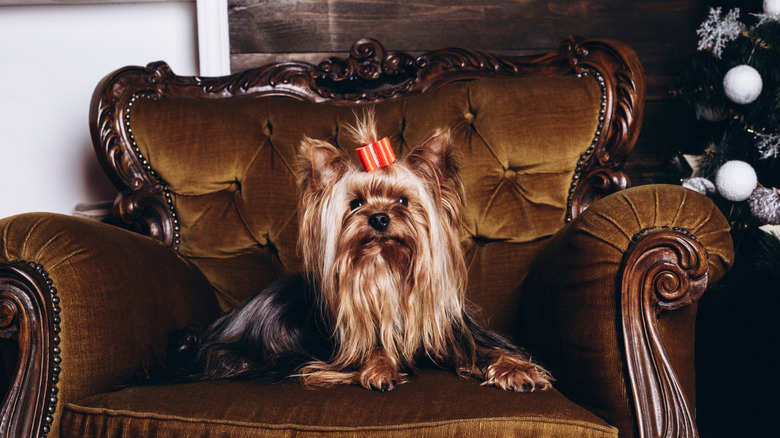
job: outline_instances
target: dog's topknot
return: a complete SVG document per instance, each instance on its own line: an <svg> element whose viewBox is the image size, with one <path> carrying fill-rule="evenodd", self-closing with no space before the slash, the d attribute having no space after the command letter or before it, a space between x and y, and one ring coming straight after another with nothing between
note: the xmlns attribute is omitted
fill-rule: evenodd
<svg viewBox="0 0 780 438"><path fill-rule="evenodd" d="M365 145L377 142L378 136L376 126L376 118L374 106L366 107L362 112L362 115L357 113L357 111L353 112L356 120L354 125L347 125L346 128L349 136L356 144Z"/></svg>

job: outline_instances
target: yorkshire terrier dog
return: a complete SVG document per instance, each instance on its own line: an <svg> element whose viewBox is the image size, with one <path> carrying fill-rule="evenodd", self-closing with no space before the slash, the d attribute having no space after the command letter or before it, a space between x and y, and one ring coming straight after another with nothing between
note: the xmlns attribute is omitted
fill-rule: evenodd
<svg viewBox="0 0 780 438"><path fill-rule="evenodd" d="M382 144L386 147L362 152L373 165L364 162L365 170L330 143L305 137L299 150L300 172L298 192L299 246L305 272L280 280L216 320L200 337L193 332L179 332L177 337L193 342L180 342L173 348L181 352L189 351L194 359L186 372L188 379L248 378L274 382L297 377L305 387L323 387L340 384L359 384L368 389L388 391L412 378L416 366L426 363L449 369L461 376L473 376L501 389L525 392L551 387L550 373L532 361L526 352L503 337L477 324L465 296L468 273L460 243L463 188L448 131L436 131L398 162L384 139L378 142L373 112L367 112L350 131L356 142L373 147Z"/></svg>

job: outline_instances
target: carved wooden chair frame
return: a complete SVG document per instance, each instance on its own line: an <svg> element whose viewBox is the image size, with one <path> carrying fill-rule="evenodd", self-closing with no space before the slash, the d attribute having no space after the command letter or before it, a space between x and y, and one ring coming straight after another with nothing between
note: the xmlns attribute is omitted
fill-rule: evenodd
<svg viewBox="0 0 780 438"><path fill-rule="evenodd" d="M585 39L566 37L557 51L535 56L501 56L458 48L445 48L414 56L401 52L386 52L380 43L367 39L356 42L347 58L329 58L318 65L296 62L276 63L224 77L213 78L176 76L164 62L122 69L104 78L93 95L90 117L93 140L100 163L120 192L115 202L114 215L176 249L179 239L176 212L163 182L159 181L133 140L128 120L130 108L138 97L162 98L167 97L213 98L282 95L313 102L329 102L342 105L403 98L454 81L484 77L517 77L531 75L595 75L602 90L601 126L591 144L579 159L569 192L567 220L571 220L599 198L628 187L629 181L622 167L639 134L645 100L644 72L633 50L620 42ZM661 312L692 304L707 286L707 253L690 233L677 229L656 229L639 232L624 259L621 310L627 371L640 436L696 436L693 411L675 375L658 333L657 320ZM0 338L18 342L17 364L0 411L0 436L45 435L57 408L57 376L59 372L59 301L56 291L41 266L21 261L14 263L0 263Z"/></svg>

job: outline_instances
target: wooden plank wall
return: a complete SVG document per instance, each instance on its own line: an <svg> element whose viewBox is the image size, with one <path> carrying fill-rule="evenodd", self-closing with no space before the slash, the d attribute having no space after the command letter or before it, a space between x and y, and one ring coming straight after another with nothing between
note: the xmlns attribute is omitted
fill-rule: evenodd
<svg viewBox="0 0 780 438"><path fill-rule="evenodd" d="M627 42L638 52L647 74L648 100L642 134L627 166L634 185L650 182L657 171L679 150L692 140L693 115L667 93L680 67L695 50L697 39L695 31L706 16L708 2L704 0L673 1L605 0L421 0L415 1L359 0L229 0L229 19L232 71L238 71L273 61L294 59L315 63L328 56L345 56L352 43L363 37L377 38L389 50L417 52L444 46L458 46L510 54L526 54L555 50L564 35L573 34L589 38L610 38Z"/></svg>

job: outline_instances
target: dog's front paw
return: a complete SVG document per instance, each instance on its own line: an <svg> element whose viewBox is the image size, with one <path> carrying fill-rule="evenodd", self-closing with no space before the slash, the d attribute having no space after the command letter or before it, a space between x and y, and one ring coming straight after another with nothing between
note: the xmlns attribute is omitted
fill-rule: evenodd
<svg viewBox="0 0 780 438"><path fill-rule="evenodd" d="M361 370L358 377L358 380L362 386L368 389L384 392L395 389L400 384L405 383L408 379L408 375L400 372L395 362L389 358L381 354L374 354Z"/></svg>
<svg viewBox="0 0 780 438"><path fill-rule="evenodd" d="M483 385L494 386L504 390L508 390L520 392L530 392L536 390L544 390L548 389L552 386L550 373L539 366L529 361L525 360L506 354L498 354L493 362L488 365L483 372L484 381Z"/></svg>
<svg viewBox="0 0 780 438"><path fill-rule="evenodd" d="M368 389L384 392L395 389L401 381L400 373L396 372L384 372L372 369L373 370L364 370L360 373L359 380L362 386Z"/></svg>

